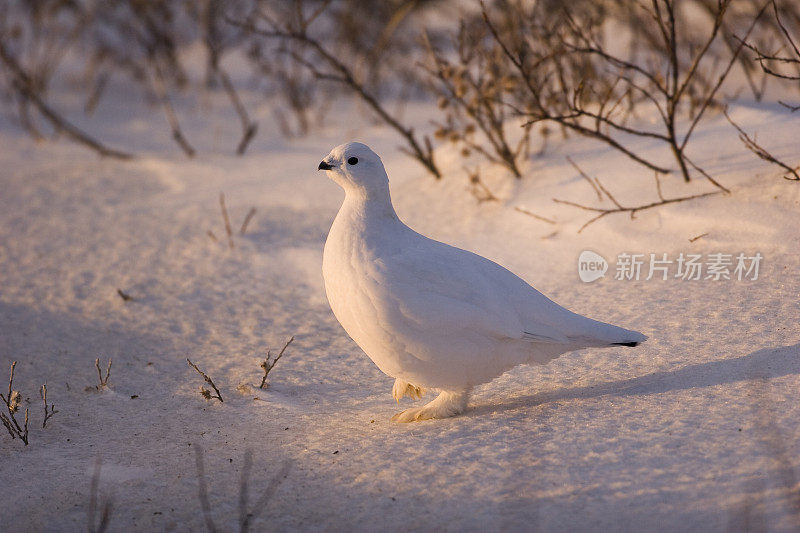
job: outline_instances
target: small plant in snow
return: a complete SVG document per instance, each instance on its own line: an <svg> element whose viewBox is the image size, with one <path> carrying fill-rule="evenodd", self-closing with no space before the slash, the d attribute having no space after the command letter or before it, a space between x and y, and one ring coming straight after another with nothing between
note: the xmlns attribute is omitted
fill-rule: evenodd
<svg viewBox="0 0 800 533"><path fill-rule="evenodd" d="M229 248L232 249L234 248L234 244L232 236L233 235L229 217L227 211L225 204L225 200L224 193L221 192L219 196L219 200L222 216L224 223L228 240Z"/></svg>
<svg viewBox="0 0 800 533"><path fill-rule="evenodd" d="M110 376L110 372L112 364L112 359L109 358L107 366L104 377L100 367L99 358L95 358L95 366L98 374L98 378L99 382L98 385L92 386L88 386L84 389L87 391L102 391L108 387L108 381Z"/></svg>
<svg viewBox="0 0 800 533"><path fill-rule="evenodd" d="M121 289L117 287L117 293L122 299L122 300L126 302L135 300L133 297L126 293Z"/></svg>
<svg viewBox="0 0 800 533"><path fill-rule="evenodd" d="M5 406L5 412L0 412L0 420L13 438L20 438L27 447L28 444L28 411L26 408L24 422L22 426L17 422L16 417L22 397L19 391L13 390L13 380L16 361L14 361L11 366L10 377L8 387L8 391L6 395L0 394Z"/></svg>
<svg viewBox="0 0 800 533"><path fill-rule="evenodd" d="M270 361L271 354L270 350L268 350L266 359L262 362L260 366L264 372L261 383L258 387L262 389L265 387L267 378L269 373L278 361L283 355L285 351L288 347L294 340L294 335L287 342L274 359Z"/></svg>
<svg viewBox="0 0 800 533"><path fill-rule="evenodd" d="M42 385L40 390L40 394L42 398L44 406L44 417L42 425L42 429L46 428L46 423L54 414L60 412L54 409L54 404L50 404L48 407L47 394L47 389L46 383Z"/></svg>
<svg viewBox="0 0 800 533"><path fill-rule="evenodd" d="M195 370L204 378L205 382L209 384L214 390L214 394L211 393L211 391L202 386L200 388L200 393L202 397L208 400L212 399L217 399L221 402L223 402L223 399L219 390L210 377L202 371L192 362L187 358L188 364Z"/></svg>
<svg viewBox="0 0 800 533"><path fill-rule="evenodd" d="M231 223L226 206L224 193L220 192L219 199L219 203L227 237L228 245L230 249L234 248L233 234L234 235ZM256 213L256 208L252 207L245 216L239 230L239 235L245 235L248 225ZM213 241L217 242L218 240L215 234L211 230L207 230L207 234Z"/></svg>

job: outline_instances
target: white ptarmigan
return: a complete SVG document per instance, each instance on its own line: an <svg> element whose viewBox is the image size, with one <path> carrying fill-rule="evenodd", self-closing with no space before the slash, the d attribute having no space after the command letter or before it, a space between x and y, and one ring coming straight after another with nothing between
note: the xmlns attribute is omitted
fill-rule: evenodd
<svg viewBox="0 0 800 533"><path fill-rule="evenodd" d="M387 174L380 158L365 144L353 142L335 147L318 167L345 190L345 199L333 223L324 247L323 272L326 292L332 311L347 333L384 373L396 379L392 394L397 401L405 395L419 399L427 388L440 392L429 404L400 412L391 419L402 422L449 417L464 412L472 386L490 381L519 364L544 364L562 354L587 347L634 346L647 339L643 334L580 316L556 304L504 267L473 253L428 238L412 230L399 219L391 203Z"/></svg>

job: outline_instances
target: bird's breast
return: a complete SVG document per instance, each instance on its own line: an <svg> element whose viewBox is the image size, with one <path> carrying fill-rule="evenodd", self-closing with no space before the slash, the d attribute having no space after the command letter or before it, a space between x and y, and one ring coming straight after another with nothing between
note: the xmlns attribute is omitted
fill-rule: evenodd
<svg viewBox="0 0 800 533"><path fill-rule="evenodd" d="M378 280L374 276L375 265L381 261L378 250L363 235L335 222L326 241L323 258L323 274L326 293L331 308L336 318L347 333L384 373L397 378L402 374L403 360L408 357L404 352L403 345L392 331L392 325L385 323L385 318L377 307L379 300L376 296L380 289Z"/></svg>
<svg viewBox="0 0 800 533"><path fill-rule="evenodd" d="M337 218L332 227L325 245L323 257L323 275L326 294L332 310L338 320L350 336L358 342L355 336L359 333L359 322L365 322L358 317L368 312L363 263L367 261L362 238L355 233L344 228Z"/></svg>

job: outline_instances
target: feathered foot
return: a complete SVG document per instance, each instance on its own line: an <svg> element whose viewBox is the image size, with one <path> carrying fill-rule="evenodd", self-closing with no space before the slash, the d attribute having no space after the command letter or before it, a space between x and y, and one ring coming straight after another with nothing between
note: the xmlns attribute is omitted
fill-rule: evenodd
<svg viewBox="0 0 800 533"><path fill-rule="evenodd" d="M399 403L400 399L406 395L407 395L416 400L421 398L426 392L423 388L415 386L407 382L397 378L393 386L392 394L395 400Z"/></svg>
<svg viewBox="0 0 800 533"><path fill-rule="evenodd" d="M463 412L466 408L470 391L469 389L461 391L442 391L437 398L422 407L414 408L410 408L396 414L392 417L392 421L405 423L415 421L420 421L435 418L445 418L454 416Z"/></svg>

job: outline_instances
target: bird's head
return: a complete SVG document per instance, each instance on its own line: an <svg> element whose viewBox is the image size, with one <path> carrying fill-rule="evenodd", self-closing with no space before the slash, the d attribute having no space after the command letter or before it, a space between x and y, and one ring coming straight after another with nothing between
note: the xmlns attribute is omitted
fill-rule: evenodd
<svg viewBox="0 0 800 533"><path fill-rule="evenodd" d="M327 155L319 165L317 169L327 171L327 176L348 191L362 191L367 192L386 189L388 182L388 178L380 157L376 154L365 144L358 142L350 142L336 147Z"/></svg>

